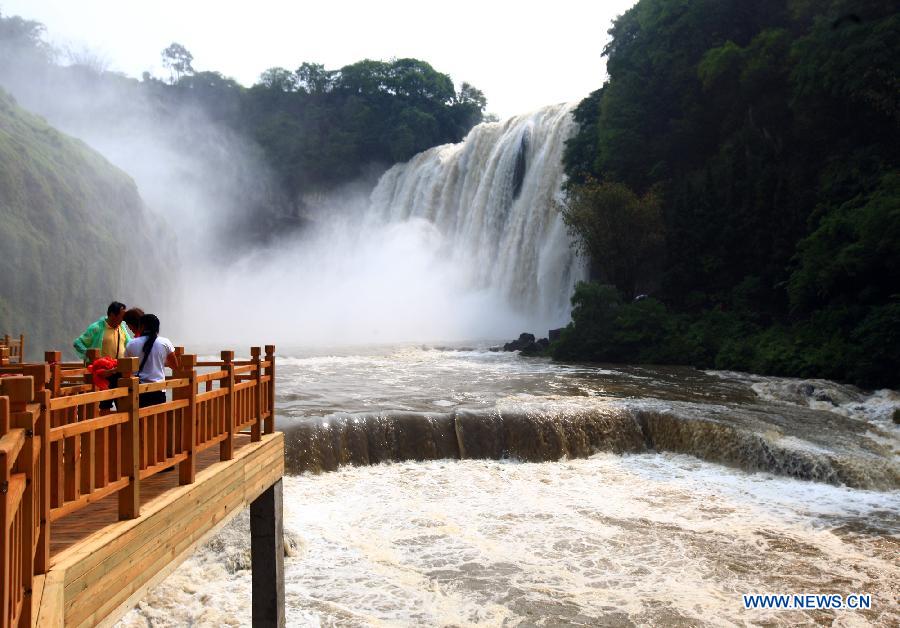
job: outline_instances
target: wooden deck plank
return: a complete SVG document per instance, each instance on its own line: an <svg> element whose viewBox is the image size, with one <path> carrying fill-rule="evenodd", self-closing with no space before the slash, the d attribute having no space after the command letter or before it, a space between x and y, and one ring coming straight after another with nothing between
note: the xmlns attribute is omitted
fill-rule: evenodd
<svg viewBox="0 0 900 628"><path fill-rule="evenodd" d="M62 628L64 624L64 612L65 608L64 593L64 573L50 573L45 575L39 610L36 616L35 625L44 628Z"/></svg>
<svg viewBox="0 0 900 628"><path fill-rule="evenodd" d="M39 614L40 606L44 590L45 576L43 573L34 577L32 584L32 589L30 599L32 607L31 616L33 618L37 618Z"/></svg>

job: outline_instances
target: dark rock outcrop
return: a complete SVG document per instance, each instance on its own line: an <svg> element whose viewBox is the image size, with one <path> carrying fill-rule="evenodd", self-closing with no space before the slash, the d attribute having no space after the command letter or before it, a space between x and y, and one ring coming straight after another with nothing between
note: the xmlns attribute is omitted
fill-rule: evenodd
<svg viewBox="0 0 900 628"><path fill-rule="evenodd" d="M534 357L535 356L545 355L550 346L550 341L546 338L542 338L527 346L520 351L522 355Z"/></svg>
<svg viewBox="0 0 900 628"><path fill-rule="evenodd" d="M520 351L521 355L532 357L546 355L550 345L550 341L546 338L536 340L534 335L530 333L522 333L517 340L506 343L503 347L503 351Z"/></svg>
<svg viewBox="0 0 900 628"><path fill-rule="evenodd" d="M504 344L503 349L505 351L513 351L522 350L535 343L535 335L528 333L521 333L518 339Z"/></svg>

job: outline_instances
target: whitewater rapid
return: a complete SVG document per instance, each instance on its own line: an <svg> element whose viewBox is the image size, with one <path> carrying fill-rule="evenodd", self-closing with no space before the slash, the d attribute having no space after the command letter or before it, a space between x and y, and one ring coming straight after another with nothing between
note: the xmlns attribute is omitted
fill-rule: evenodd
<svg viewBox="0 0 900 628"><path fill-rule="evenodd" d="M286 431L289 476L284 478L287 612L289 626L530 625L791 625L814 622L839 626L890 625L900 621L895 592L900 588L900 493L897 476L900 429L890 418L900 404L896 391L867 392L835 383L672 368L561 365L473 347L441 348L408 345L282 353L278 374L279 428ZM123 626L250 625L249 529L245 512L143 599L122 621ZM550 452L545 462L527 462L501 447L475 459L427 459L429 420L463 415L492 431L496 415L513 417L504 437L530 443L528 452ZM871 593L874 607L867 611L744 611L742 593ZM604 417L606 434L641 434L633 449L559 455L557 435L567 436L578 422ZM359 455L362 446L372 465L348 458L326 473L299 472L326 449ZM669 437L668 446L648 447L634 414L644 411L666 422L653 433ZM846 478L813 473L829 460L854 471ZM784 460L806 460L798 467L782 467Z"/></svg>
<svg viewBox="0 0 900 628"><path fill-rule="evenodd" d="M900 619L894 598L900 582L896 560L898 495L818 485L759 474L750 476L677 454L621 456L599 454L589 459L547 464L483 461L408 463L344 468L335 473L285 478L285 513L292 550L285 563L288 624L294 626L696 625L709 626L767 623L781 625L835 620L835 625L888 625ZM249 625L248 522L240 519L145 598L122 625ZM741 593L773 592L869 592L876 602L872 612L828 612L744 611Z"/></svg>

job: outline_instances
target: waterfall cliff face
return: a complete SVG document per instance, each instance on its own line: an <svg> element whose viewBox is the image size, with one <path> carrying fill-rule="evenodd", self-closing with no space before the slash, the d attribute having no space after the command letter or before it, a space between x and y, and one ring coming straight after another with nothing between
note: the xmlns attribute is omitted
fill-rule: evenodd
<svg viewBox="0 0 900 628"><path fill-rule="evenodd" d="M499 294L528 321L538 325L559 326L568 321L570 295L576 281L586 275L583 262L576 257L556 205L564 178L562 159L564 143L574 130L570 104L551 106L498 123L477 125L461 143L436 147L390 169L381 178L371 196L371 216L388 223L422 219L434 225L443 234L444 255L466 270L470 288Z"/></svg>

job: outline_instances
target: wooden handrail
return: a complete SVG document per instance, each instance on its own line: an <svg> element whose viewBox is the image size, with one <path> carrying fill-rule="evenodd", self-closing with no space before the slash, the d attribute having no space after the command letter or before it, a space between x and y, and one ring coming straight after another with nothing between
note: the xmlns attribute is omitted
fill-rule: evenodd
<svg viewBox="0 0 900 628"><path fill-rule="evenodd" d="M185 386L189 383L187 378L173 378L158 382L139 385L139 392L142 393L160 391L178 388Z"/></svg>
<svg viewBox="0 0 900 628"><path fill-rule="evenodd" d="M18 455L25 443L25 430L21 429L12 429L0 438L0 468L5 468L6 472L10 472L17 461Z"/></svg>
<svg viewBox="0 0 900 628"><path fill-rule="evenodd" d="M49 567L50 534L53 522L76 514L92 502L117 494L120 519L140 517L140 483L158 472L178 465L180 485L194 483L197 453L219 444L221 461L232 459L236 445L235 434L249 429L253 442L274 431L274 346L266 346L265 360L259 347L251 348L251 361L234 362L232 352L223 350L219 370L199 375L197 356L180 354L181 369L162 382L141 385L136 376L137 358L120 358L118 386L104 391L94 390L82 365L61 364L58 352L46 352L44 364L4 364L1 371L12 376L0 378L0 489L0 556L0 628L33 624L30 594L34 575L45 573ZM140 393L171 390L171 401L140 408ZM99 407L101 401L115 401L117 411L105 414ZM65 385L68 379L78 382L75 386Z"/></svg>
<svg viewBox="0 0 900 628"><path fill-rule="evenodd" d="M228 374L227 370L214 371L216 372L205 373L197 376L197 382L200 383L218 380L225 378Z"/></svg>

